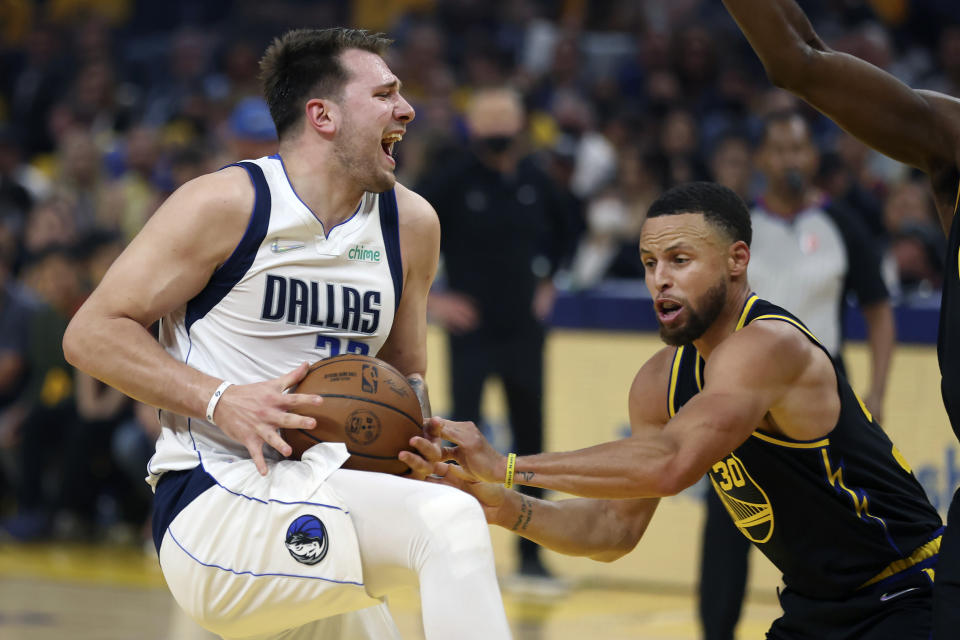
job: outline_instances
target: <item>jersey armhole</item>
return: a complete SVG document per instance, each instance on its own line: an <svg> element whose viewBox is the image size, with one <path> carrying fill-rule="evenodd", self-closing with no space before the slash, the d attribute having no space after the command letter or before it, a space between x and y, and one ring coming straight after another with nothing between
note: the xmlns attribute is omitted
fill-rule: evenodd
<svg viewBox="0 0 960 640"><path fill-rule="evenodd" d="M255 190L255 199L253 209L244 234L237 246L225 262L216 269L207 285L192 299L187 303L185 325L188 332L193 323L203 317L226 296L229 292L245 275L253 263L259 248L266 236L269 225L271 206L271 195L262 169L253 162L241 162L228 166L240 166L247 171Z"/></svg>

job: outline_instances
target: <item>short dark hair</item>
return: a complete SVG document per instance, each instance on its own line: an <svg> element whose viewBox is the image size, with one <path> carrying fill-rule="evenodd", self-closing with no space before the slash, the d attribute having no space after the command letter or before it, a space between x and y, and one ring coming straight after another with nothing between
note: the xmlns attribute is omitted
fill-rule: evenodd
<svg viewBox="0 0 960 640"><path fill-rule="evenodd" d="M298 29L289 31L276 38L267 49L259 64L265 97L280 140L299 120L303 111L303 103L311 93L320 97L339 98L349 74L340 61L340 55L348 49L359 49L383 56L393 41L381 33L371 33L362 29L336 27L324 29Z"/></svg>
<svg viewBox="0 0 960 640"><path fill-rule="evenodd" d="M733 241L743 241L749 246L752 240L752 226L749 212L743 200L732 190L719 184L710 182L691 182L678 185L666 191L652 203L647 212L647 218L688 213L702 214L708 222L721 230Z"/></svg>
<svg viewBox="0 0 960 640"><path fill-rule="evenodd" d="M781 109L770 113L763 117L762 122L762 126L759 138L756 146L761 147L766 143L769 133L773 126L778 125L786 124L796 119L803 123L809 135L813 135L810 124L806 117L799 111L795 109Z"/></svg>

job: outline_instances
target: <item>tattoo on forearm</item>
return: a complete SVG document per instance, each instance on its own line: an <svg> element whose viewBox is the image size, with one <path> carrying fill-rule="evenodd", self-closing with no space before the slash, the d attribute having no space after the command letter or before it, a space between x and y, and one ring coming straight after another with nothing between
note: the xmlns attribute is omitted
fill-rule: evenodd
<svg viewBox="0 0 960 640"><path fill-rule="evenodd" d="M520 512L516 522L511 528L512 531L523 531L527 529L533 514L534 501L521 493L521 503Z"/></svg>
<svg viewBox="0 0 960 640"><path fill-rule="evenodd" d="M526 484L530 482L534 478L535 473L531 471L517 471L515 474L515 482Z"/></svg>
<svg viewBox="0 0 960 640"><path fill-rule="evenodd" d="M432 416L432 412L429 399L427 388L424 380L420 376L407 377L408 384L410 384L420 404L423 418L426 419Z"/></svg>

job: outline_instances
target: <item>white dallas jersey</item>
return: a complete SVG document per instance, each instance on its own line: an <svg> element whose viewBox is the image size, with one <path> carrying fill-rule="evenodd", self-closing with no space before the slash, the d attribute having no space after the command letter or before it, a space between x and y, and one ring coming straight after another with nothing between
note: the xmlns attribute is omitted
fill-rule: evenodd
<svg viewBox="0 0 960 640"><path fill-rule="evenodd" d="M355 214L327 231L294 191L279 155L239 163L249 174L257 193L249 224L238 246L197 296L161 320L159 341L171 356L209 375L241 385L277 378L304 363L347 352L376 355L390 332L401 293L402 277L395 192L365 193ZM163 471L188 469L203 463L208 472L250 454L208 421L160 411L162 433L148 468L152 485ZM329 444L332 461L347 458L342 444ZM280 456L269 447L264 448L268 455Z"/></svg>

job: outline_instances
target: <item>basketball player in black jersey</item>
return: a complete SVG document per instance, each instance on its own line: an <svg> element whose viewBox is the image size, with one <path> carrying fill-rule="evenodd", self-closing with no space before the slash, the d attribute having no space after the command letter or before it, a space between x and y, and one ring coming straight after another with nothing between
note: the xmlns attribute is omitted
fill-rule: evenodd
<svg viewBox="0 0 960 640"><path fill-rule="evenodd" d="M940 317L938 348L942 396L954 433L960 438L960 265L958 258L960 227L956 220L960 180L960 100L940 93L911 89L889 74L860 59L830 49L822 41L794 0L723 0L761 60L771 81L804 99L851 134L883 154L924 171L929 177L942 225L949 238ZM935 583L934 608L934 639L960 638L960 490L951 501Z"/></svg>
<svg viewBox="0 0 960 640"><path fill-rule="evenodd" d="M661 498L691 487L705 472L738 528L782 571L786 588L779 593L785 614L772 625L767 638L790 639L927 640L930 632L932 578L942 531L941 521L907 464L809 330L788 312L752 294L747 277L751 237L750 216L743 202L730 189L710 183L691 183L671 189L652 204L641 232L640 249L663 340L669 344L643 365L628 395L632 436L573 452L516 457L510 482L510 459L493 450L472 423L433 419L428 426L459 446L444 449L443 456L461 463L459 468L434 460L432 470L446 482L478 496L490 521L561 552L611 560L634 548ZM585 497L548 503L477 480L550 488ZM403 459L424 473L430 463L402 453Z"/></svg>

